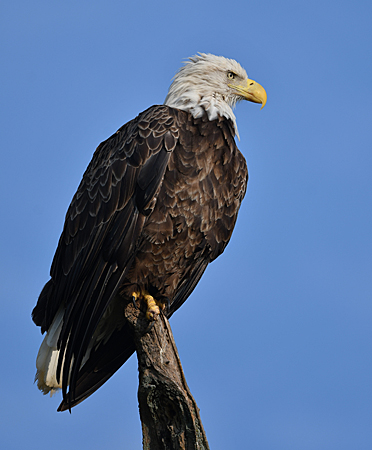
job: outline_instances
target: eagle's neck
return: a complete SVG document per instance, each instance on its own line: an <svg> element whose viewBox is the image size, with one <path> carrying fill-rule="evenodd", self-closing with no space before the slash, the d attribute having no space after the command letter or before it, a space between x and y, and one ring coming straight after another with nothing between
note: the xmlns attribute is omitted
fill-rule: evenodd
<svg viewBox="0 0 372 450"><path fill-rule="evenodd" d="M173 83L164 102L165 105L191 113L194 118L202 117L206 113L209 120L214 120L218 118L218 116L227 118L233 122L235 133L239 140L239 135L236 122L236 119L231 106L226 101L221 94L216 93L211 95L209 94L204 95L200 92L193 90L186 90L181 93L176 89L172 89Z"/></svg>

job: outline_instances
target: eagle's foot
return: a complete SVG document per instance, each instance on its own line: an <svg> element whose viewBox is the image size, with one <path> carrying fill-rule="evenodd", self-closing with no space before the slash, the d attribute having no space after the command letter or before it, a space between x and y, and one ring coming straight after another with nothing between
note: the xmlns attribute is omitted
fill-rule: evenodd
<svg viewBox="0 0 372 450"><path fill-rule="evenodd" d="M138 310L138 307L136 303L137 300L140 296L137 292L133 292L131 298L133 304L136 310L137 308Z"/></svg>
<svg viewBox="0 0 372 450"><path fill-rule="evenodd" d="M160 308L162 311L165 307L165 304L155 300L153 296L152 296L146 291L140 292L142 293L136 292L132 292L131 299L136 309L138 308L136 301L139 299L145 301L147 309L146 310L146 317L150 322L155 321L160 313Z"/></svg>
<svg viewBox="0 0 372 450"><path fill-rule="evenodd" d="M146 293L143 297L146 302L147 306L146 317L149 321L153 321L156 320L158 315L160 314L160 310L158 305L155 300L151 295L147 294Z"/></svg>

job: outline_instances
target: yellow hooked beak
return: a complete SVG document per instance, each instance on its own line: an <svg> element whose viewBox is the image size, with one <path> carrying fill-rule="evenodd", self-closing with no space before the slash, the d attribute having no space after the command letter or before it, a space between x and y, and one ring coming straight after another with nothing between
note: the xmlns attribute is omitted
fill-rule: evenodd
<svg viewBox="0 0 372 450"><path fill-rule="evenodd" d="M228 86L234 89L246 100L256 103L262 103L261 110L265 106L267 99L267 95L265 89L258 83L253 80L247 79L246 85L239 85L229 84Z"/></svg>

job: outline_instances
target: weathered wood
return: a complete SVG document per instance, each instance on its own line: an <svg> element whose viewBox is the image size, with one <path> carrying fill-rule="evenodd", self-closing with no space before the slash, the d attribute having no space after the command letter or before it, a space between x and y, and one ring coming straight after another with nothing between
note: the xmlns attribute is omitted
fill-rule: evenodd
<svg viewBox="0 0 372 450"><path fill-rule="evenodd" d="M142 424L144 450L210 450L200 418L199 410L191 394L186 382L177 350L169 323L165 316L161 313L149 331L149 323L143 312L134 308L133 304L128 304L125 311L126 318L132 326L138 359L139 375L139 388L138 393L140 417Z"/></svg>

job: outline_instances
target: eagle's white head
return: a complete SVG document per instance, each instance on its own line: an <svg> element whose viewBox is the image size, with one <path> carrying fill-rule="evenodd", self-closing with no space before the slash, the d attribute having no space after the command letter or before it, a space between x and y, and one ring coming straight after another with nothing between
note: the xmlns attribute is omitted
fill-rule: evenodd
<svg viewBox="0 0 372 450"><path fill-rule="evenodd" d="M254 81L249 79L246 72L239 63L234 60L210 54L201 53L188 59L175 76L167 94L164 104L176 108L190 112L196 119L206 113L210 121L220 116L233 120L236 134L239 138L233 107L241 100L246 100L265 105L267 96L263 87Z"/></svg>

